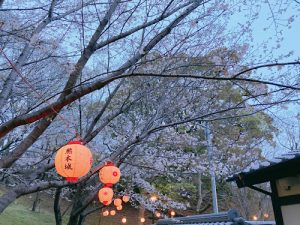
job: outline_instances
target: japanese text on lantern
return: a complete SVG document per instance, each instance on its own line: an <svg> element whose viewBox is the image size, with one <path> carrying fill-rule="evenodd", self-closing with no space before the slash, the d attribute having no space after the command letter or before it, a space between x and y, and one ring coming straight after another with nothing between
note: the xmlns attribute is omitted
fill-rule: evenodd
<svg viewBox="0 0 300 225"><path fill-rule="evenodd" d="M66 153L65 161L66 161L65 165L65 169L69 170L73 170L72 165L70 161L72 161L72 148L69 148L67 149L65 155Z"/></svg>

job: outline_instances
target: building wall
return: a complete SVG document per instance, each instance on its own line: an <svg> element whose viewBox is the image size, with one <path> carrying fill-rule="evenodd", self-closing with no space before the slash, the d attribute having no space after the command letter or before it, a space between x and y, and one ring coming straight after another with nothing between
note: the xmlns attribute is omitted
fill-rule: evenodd
<svg viewBox="0 0 300 225"><path fill-rule="evenodd" d="M300 204L293 204L295 205L291 205L283 206L281 207L282 211L283 218L284 222L285 225L299 225L300 223Z"/></svg>

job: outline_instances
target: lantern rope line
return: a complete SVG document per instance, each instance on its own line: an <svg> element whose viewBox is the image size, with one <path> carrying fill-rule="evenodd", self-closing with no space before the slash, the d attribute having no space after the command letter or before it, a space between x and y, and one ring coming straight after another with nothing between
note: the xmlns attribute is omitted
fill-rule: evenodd
<svg viewBox="0 0 300 225"><path fill-rule="evenodd" d="M65 126L69 131L70 133L74 133L75 134L75 138L77 139L85 145L86 145L91 149L93 150L79 133L76 128L73 128L73 131L70 125L72 123L68 120L56 110L55 109L50 103L50 99L44 99L43 95L36 90L35 88L25 76L23 76L21 72L17 69L15 65L9 58L0 46L0 51L2 55L11 66L12 68L16 73L29 87L35 93L39 99L45 102L51 109L54 113L58 115L58 116L63 122ZM101 169L104 165L103 165L92 173L92 175L94 174ZM67 31L69 29L68 27ZM64 36L66 34L65 32Z"/></svg>
<svg viewBox="0 0 300 225"><path fill-rule="evenodd" d="M98 172L104 167L109 164L115 165L114 164L112 161L109 160L105 162L104 161L103 165L100 166L95 168L91 175L93 175Z"/></svg>
<svg viewBox="0 0 300 225"><path fill-rule="evenodd" d="M44 99L44 98L34 87L26 77L22 75L22 73L18 70L14 64L8 57L5 53L1 47L0 50L0 51L3 56L10 65L12 68L16 73L28 86L37 96L39 98L47 104L55 114L57 114L64 123L67 129L72 133L75 131L76 138L80 137L80 140L83 140L75 128L72 129L74 129L73 132L70 126L70 122L61 115L50 103L48 99Z"/></svg>
<svg viewBox="0 0 300 225"><path fill-rule="evenodd" d="M67 130L69 130L70 133L75 133L75 138L80 141L83 145L87 145L91 150L92 149L87 143L80 135L75 127L71 128L71 122L68 120L55 109L50 103L50 99L44 99L43 95L38 91L37 91L32 83L21 73L16 66L9 58L3 50L4 49L0 48L0 51L2 55L11 66L12 68L21 79L22 81L26 83L31 90L36 94L38 98L46 103L51 109L61 120L65 126ZM94 174L102 168L105 164L98 169L91 173ZM73 174L75 174L75 171L73 171Z"/></svg>
<svg viewBox="0 0 300 225"><path fill-rule="evenodd" d="M60 109L56 110L50 103L50 99L45 99L43 96L34 86L21 72L16 66L9 58L3 50L4 49L0 48L0 51L2 55L10 65L12 68L21 79L24 83L26 83L31 90L35 93L40 100L47 104L50 108L63 122L66 128L72 133L74 132L76 137L81 143L86 144L88 143L80 136L80 135L75 127L71 128L70 124L72 123L64 117L64 116L59 113ZM112 161L108 161L101 166L97 168L96 168L92 174L93 174L100 170L104 167L110 165L114 165ZM76 155L76 161L78 160L77 153ZM74 169L73 173L73 177L74 177L75 171ZM122 204L122 199L121 202ZM99 222L100 224L100 219Z"/></svg>

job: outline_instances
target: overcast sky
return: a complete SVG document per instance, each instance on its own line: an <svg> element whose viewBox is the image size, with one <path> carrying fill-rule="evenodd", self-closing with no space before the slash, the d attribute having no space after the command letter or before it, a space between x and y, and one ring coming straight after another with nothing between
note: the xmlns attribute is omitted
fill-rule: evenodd
<svg viewBox="0 0 300 225"><path fill-rule="evenodd" d="M271 51L273 55L273 60L277 58L282 62L300 60L300 18L296 15L300 15L300 5L291 0L291 4L287 11L280 15L276 13L279 8L275 7L273 12L271 12L268 4L266 4L259 10L259 18L252 23L253 37L253 42L249 43L252 47L248 50L254 50L255 54L264 54L262 48L263 43L267 43L268 49L272 49ZM299 121L297 121L297 116L300 111L299 101L298 104L290 104L285 108L277 107L270 109L269 114L273 117L276 124L279 129L279 135L276 139L277 145L278 145L275 151L270 146L266 146L266 154L268 157L272 157L288 150L283 145L289 145L289 141L287 131L296 136L300 141L299 132ZM229 25L233 27L240 23L241 24L246 21L245 17L242 12L236 14ZM272 13L275 13L278 20L275 25L274 20L272 17ZM265 77L268 78L269 70L262 70ZM279 58L282 55L287 55L290 51L294 53L288 57ZM276 48L279 43L280 47L276 49ZM271 58L266 57L266 61ZM283 40L278 41L281 37ZM295 71L293 72L297 73L299 72Z"/></svg>

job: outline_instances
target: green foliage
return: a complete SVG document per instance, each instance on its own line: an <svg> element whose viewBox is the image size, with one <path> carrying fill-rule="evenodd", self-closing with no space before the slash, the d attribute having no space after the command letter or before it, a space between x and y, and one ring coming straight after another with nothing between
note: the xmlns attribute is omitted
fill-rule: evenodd
<svg viewBox="0 0 300 225"><path fill-rule="evenodd" d="M264 137L266 140L271 141L273 140L273 133L277 133L277 129L276 127L272 125L272 118L266 114L262 112L259 112L254 115L249 117L245 117L240 119L240 123L242 124L243 133L247 131L248 135L254 138L259 138Z"/></svg>
<svg viewBox="0 0 300 225"><path fill-rule="evenodd" d="M206 154L207 150L206 146L203 145L199 145L195 147L190 146L186 146L184 147L184 151L188 153L189 152L191 152L199 154L199 155Z"/></svg>
<svg viewBox="0 0 300 225"><path fill-rule="evenodd" d="M195 195L197 190L197 189L196 185L192 182L186 180L180 181L182 182L170 181L171 180L164 178L166 177L156 177L155 181L153 183L156 189L160 191L162 194L166 195L176 201L182 202L187 200L187 197L182 195L183 191L188 193L191 197Z"/></svg>

